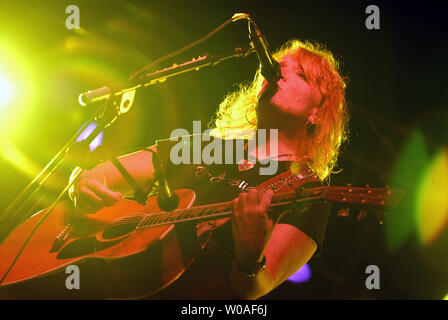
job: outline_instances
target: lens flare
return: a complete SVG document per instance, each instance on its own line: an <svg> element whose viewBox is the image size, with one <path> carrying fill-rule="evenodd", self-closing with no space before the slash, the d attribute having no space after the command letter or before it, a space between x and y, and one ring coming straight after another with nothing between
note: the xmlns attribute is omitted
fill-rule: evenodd
<svg viewBox="0 0 448 320"><path fill-rule="evenodd" d="M311 278L312 272L311 274L311 269L308 264L306 264L303 266L295 273L290 277L289 276L288 281L295 283L303 283L309 281Z"/></svg>
<svg viewBox="0 0 448 320"><path fill-rule="evenodd" d="M422 180L418 190L417 199L417 223L420 242L425 246L433 242L444 229L448 221L448 149L442 149L435 157L432 161Z"/></svg>
<svg viewBox="0 0 448 320"><path fill-rule="evenodd" d="M34 177L38 173L40 169L38 165L18 148L14 144L7 140L3 140L5 141L0 141L0 153L4 159L8 161L11 165L18 169L21 172L28 177Z"/></svg>
<svg viewBox="0 0 448 320"><path fill-rule="evenodd" d="M392 252L401 247L417 229L417 211L416 200L418 191L417 187L422 179L428 167L430 159L422 133L416 129L411 135L408 140L403 146L396 161L389 185L393 187L402 188L406 190L406 194L399 206L386 209L387 221L385 225L388 249Z"/></svg>
<svg viewBox="0 0 448 320"><path fill-rule="evenodd" d="M97 126L97 124L93 122L87 126L84 130L78 137L76 141L78 142L87 139ZM91 152L95 150L96 148L102 144L103 138L103 132L100 132L92 141L89 145L89 148Z"/></svg>

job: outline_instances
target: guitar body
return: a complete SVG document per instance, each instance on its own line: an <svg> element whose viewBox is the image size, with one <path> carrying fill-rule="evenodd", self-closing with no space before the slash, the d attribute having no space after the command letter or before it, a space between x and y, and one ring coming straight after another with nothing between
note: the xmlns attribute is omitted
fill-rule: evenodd
<svg viewBox="0 0 448 320"><path fill-rule="evenodd" d="M73 221L73 208L70 202L60 202L38 227L16 262L0 286L0 299L95 299L114 298L123 299L147 296L167 286L178 278L194 260L206 243L195 236L192 242L192 234L196 235L195 225L180 226L172 224L134 230L137 223L135 217L153 212L160 212L157 203L157 197L151 197L145 206L129 200L122 200L112 207L104 208L94 214L88 214ZM4 276L28 236L47 210L43 210L28 219L16 228L0 246L0 279ZM196 196L192 190L176 190L180 200L179 208L190 208L194 202ZM80 288L69 290L66 285L73 271L66 267L70 265L76 265L79 269ZM110 224L117 221L126 222L115 226Z"/></svg>

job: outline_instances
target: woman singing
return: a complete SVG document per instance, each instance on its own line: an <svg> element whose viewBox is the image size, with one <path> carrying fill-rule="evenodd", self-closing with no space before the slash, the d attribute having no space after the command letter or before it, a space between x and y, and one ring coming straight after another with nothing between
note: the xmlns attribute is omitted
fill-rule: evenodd
<svg viewBox="0 0 448 320"><path fill-rule="evenodd" d="M278 286L294 273L314 255L320 252L331 205L323 202L305 206L285 215L277 222L267 214L275 188L260 194L256 187L275 176L288 170L305 178L313 178L318 182L327 181L336 163L341 144L346 139L348 116L345 100L345 83L338 70L338 64L330 52L318 45L294 40L287 43L273 55L280 65L282 77L277 83L265 81L258 70L253 82L228 95L221 104L214 120L212 135L218 139L231 140L236 149L239 141L245 146L245 159L256 159L252 162L236 158L234 163L192 164L175 164L170 160L171 150L177 142L166 139L147 149L120 157L119 161L141 186L149 186L154 179L152 157L156 154L161 162L170 185L173 189L184 188L194 189L197 196L195 205L233 200L233 216L230 222L219 221L200 223L190 227L198 235L203 228L209 227L213 229L211 239L191 266L173 283L150 297L157 299L255 299L265 295ZM130 190L125 180L109 160L84 173L70 194L80 212L94 212L105 206L111 206ZM265 163L274 161L279 168L274 175L261 175L259 170ZM267 135L263 143L250 144L251 139L255 139L260 129L277 133Z"/></svg>

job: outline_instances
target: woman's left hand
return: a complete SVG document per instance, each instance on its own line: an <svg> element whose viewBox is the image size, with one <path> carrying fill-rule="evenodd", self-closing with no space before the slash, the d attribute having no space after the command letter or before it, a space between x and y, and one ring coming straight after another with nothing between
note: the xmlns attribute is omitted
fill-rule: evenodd
<svg viewBox="0 0 448 320"><path fill-rule="evenodd" d="M242 192L237 198L232 201L233 207L232 229L235 248L236 259L241 266L248 266L258 262L262 259L263 253L266 245L274 228L275 223L267 214L272 199L273 191L269 190L258 200L258 192L254 187L246 192Z"/></svg>

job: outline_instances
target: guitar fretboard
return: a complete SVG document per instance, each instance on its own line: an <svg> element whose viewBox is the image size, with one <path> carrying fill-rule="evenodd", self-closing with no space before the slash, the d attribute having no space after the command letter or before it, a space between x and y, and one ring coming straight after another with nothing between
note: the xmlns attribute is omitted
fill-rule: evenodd
<svg viewBox="0 0 448 320"><path fill-rule="evenodd" d="M140 229L152 227L160 225L172 224L184 222L216 219L220 218L229 217L232 215L232 201L207 205L197 206L193 208L175 210L171 212L163 212L146 215L137 226L136 229ZM303 202L307 202L321 198L322 194L327 187L319 187L302 191L300 198L296 192L291 192L274 195L271 202L270 212L276 207L283 207L289 204Z"/></svg>

